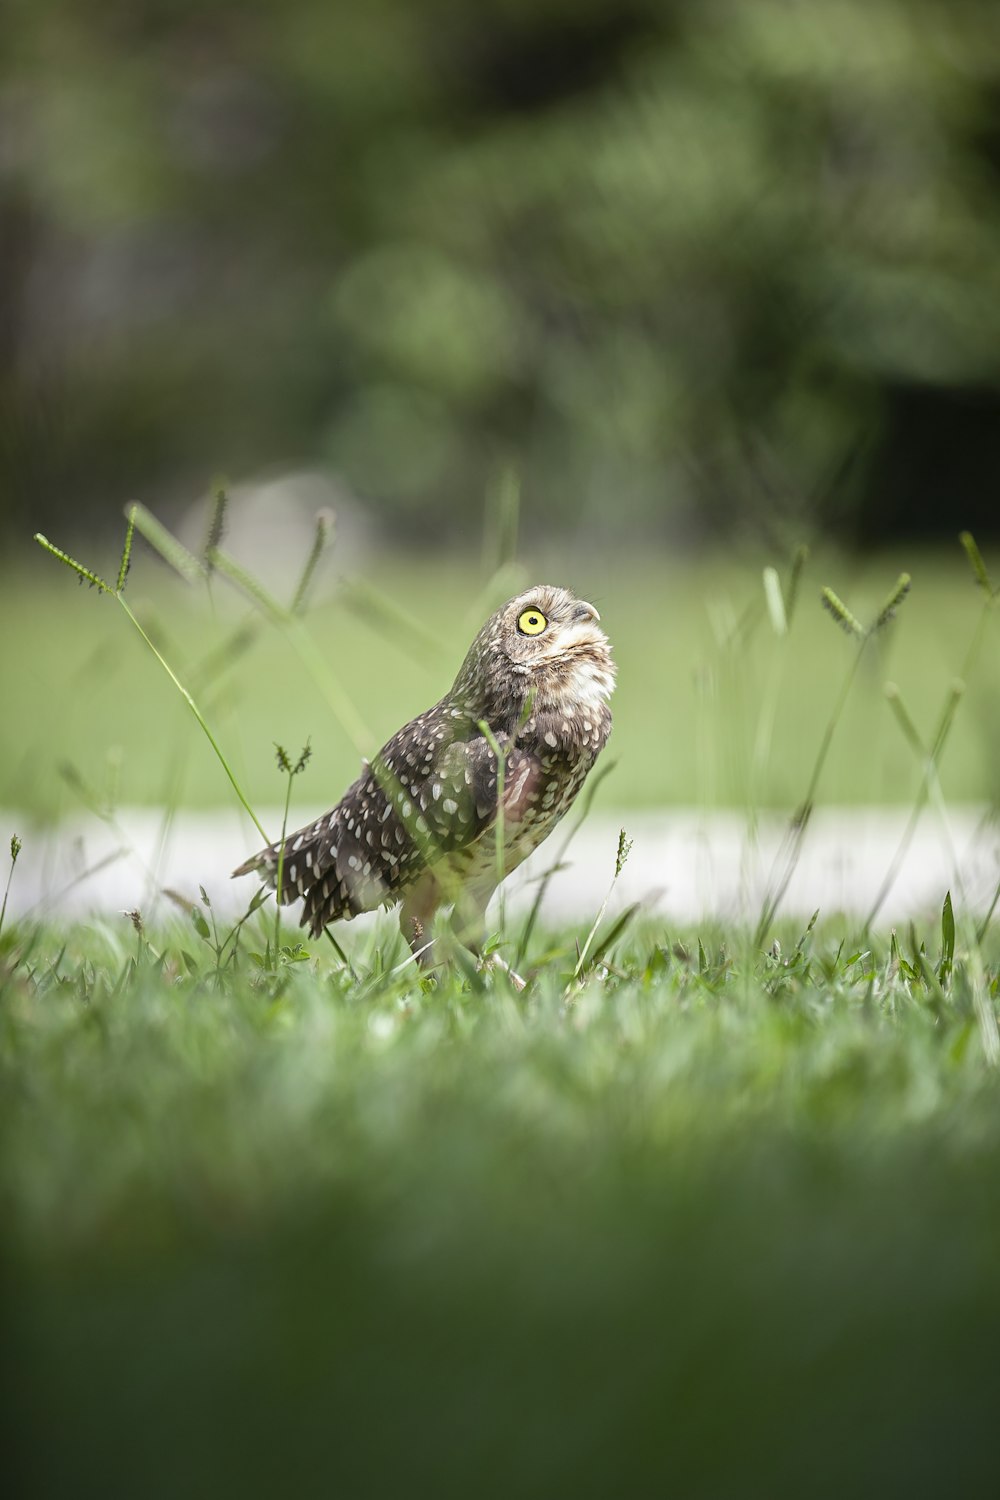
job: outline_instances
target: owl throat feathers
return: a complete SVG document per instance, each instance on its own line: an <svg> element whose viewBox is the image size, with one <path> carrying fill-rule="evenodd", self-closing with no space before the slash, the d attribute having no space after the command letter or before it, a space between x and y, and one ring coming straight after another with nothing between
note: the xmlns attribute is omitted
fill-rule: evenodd
<svg viewBox="0 0 1000 1500"><path fill-rule="evenodd" d="M536 742L571 753L583 745L605 740L610 727L609 701L615 685L615 668L604 634L588 624L574 629L568 641L528 662L496 652L487 666L479 653L470 652L449 696L475 722L485 722L493 733L521 745Z"/></svg>

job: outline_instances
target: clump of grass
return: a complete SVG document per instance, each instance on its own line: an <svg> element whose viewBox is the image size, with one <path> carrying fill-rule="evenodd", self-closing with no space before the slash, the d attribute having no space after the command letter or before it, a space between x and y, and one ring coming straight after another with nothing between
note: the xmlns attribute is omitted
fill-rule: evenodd
<svg viewBox="0 0 1000 1500"><path fill-rule="evenodd" d="M579 1494L613 1494L628 1458L629 1489L659 1494L663 1444L718 1493L775 1493L759 1438L767 1432L805 1491L833 1410L877 1410L893 1418L858 1426L877 1450L879 1476L904 1471L925 1426L935 1434L919 1455L937 1490L969 1474L965 1443L991 1463L994 1279L1000 1139L994 1078L984 1059L960 914L937 935L860 936L813 922L760 953L726 951L733 934L702 928L672 934L637 918L608 963L578 966L574 931L545 934L552 955L520 996L502 973L440 973L434 986L393 967L385 929L355 948L356 977L313 958L263 969L214 928L210 902L201 899L202 942L191 952L191 922L150 924L136 914L84 927L42 927L0 971L0 1191L5 1288L18 1313L5 1331L5 1355L17 1369L18 1434L59 1430L60 1443L32 1443L32 1471L45 1494L82 1485L128 1494L148 1468L148 1410L183 1440L159 1459L163 1493L181 1490L192 1463L224 1478L235 1462L241 1494L268 1494L304 1453L335 1454L339 1477L389 1494L426 1477L438 1488L511 1495L537 1467L549 1463L540 1493L558 1492L569 1469ZM954 1422L973 1403L960 1451L939 1453L942 1391ZM727 1403L727 1443L705 1452L721 1396ZM581 1411L600 1409L599 1442L581 1438ZM857 1489L859 1454L852 1448L836 1486ZM1000 953L987 955L987 995L996 1005ZM264 946L271 914L259 909L247 925ZM451 1452L456 1411L465 1410L462 1443ZM914 1370L913 1310L919 1309L919 1369ZM663 1429L664 1400L685 1418Z"/></svg>

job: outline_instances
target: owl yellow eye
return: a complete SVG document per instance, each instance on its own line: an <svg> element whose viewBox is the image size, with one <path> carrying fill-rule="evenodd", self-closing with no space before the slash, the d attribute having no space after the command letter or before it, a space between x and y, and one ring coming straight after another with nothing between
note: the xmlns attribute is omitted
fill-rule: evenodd
<svg viewBox="0 0 1000 1500"><path fill-rule="evenodd" d="M542 633L546 628L548 621L544 614L538 609L530 608L521 613L517 623L519 631L526 635L533 636Z"/></svg>

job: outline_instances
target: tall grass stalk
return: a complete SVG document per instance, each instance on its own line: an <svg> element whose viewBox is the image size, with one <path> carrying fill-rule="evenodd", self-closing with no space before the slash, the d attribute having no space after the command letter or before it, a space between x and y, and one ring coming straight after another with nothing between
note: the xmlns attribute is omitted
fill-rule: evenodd
<svg viewBox="0 0 1000 1500"><path fill-rule="evenodd" d="M597 767L588 777L581 799L581 807L561 844L555 857L538 880L534 898L519 939L514 968L520 969L536 926L544 898L553 877L563 869L565 857L574 839L589 815L594 798L601 783L616 767L617 761L611 761Z"/></svg>
<svg viewBox="0 0 1000 1500"><path fill-rule="evenodd" d="M789 660L791 630L799 595L802 573L809 556L809 549L801 544L793 554L787 578L783 584L777 569L770 567L763 569L762 582L767 614L775 637L770 659L770 667L757 715L746 795L748 830L747 866L757 841L759 793L760 783L767 767L773 742L782 685ZM750 873L748 867L745 872L748 880Z"/></svg>
<svg viewBox="0 0 1000 1500"><path fill-rule="evenodd" d="M821 592L821 602L834 620L856 644L854 656L836 697L819 745L804 798L792 818L775 859L753 940L755 948L761 946L776 915L799 861L807 829L813 812L820 779L839 723L864 656L871 643L893 618L911 588L910 575L902 573L870 625L866 629L834 591L826 586Z"/></svg>
<svg viewBox="0 0 1000 1500"><path fill-rule="evenodd" d="M222 551L228 496L222 484L215 486L213 510L201 559L197 559L143 507L135 507L137 527L162 558L190 583L204 577L207 586L218 571L259 609L259 617L278 624L292 633L301 655L313 645L307 636L297 634L298 619L304 612L316 570L334 535L335 521L333 512L324 508L317 513L313 541L293 594L291 606L287 609L251 574ZM214 683L219 672L256 641L259 625L244 620L221 645L208 653L196 671L205 683ZM352 707L345 694L339 693L318 655L312 658L313 676L319 678L335 708L346 709L349 719ZM355 743L364 735L363 724L354 715ZM336 940L327 934L341 962L348 962ZM270 842L258 821L253 819L265 842ZM280 934L280 903L276 903L278 930ZM285 822L287 826L288 806L286 798ZM282 828L282 849L286 827Z"/></svg>
<svg viewBox="0 0 1000 1500"><path fill-rule="evenodd" d="M284 882L285 848L293 780L304 771L312 754L308 740L297 761L293 763L281 745L275 745L278 768L286 775L286 787L278 854L275 890L274 962L277 966L280 947L281 910Z"/></svg>
<svg viewBox="0 0 1000 1500"><path fill-rule="evenodd" d="M504 466L487 492L483 540L482 563L487 580L467 612L466 623L470 632L478 630L483 620L508 598L523 589L529 582L524 567L518 562L518 544L521 496L520 476L513 466Z"/></svg>
<svg viewBox="0 0 1000 1500"><path fill-rule="evenodd" d="M956 852L950 830L946 804L937 770L933 746L928 748L923 743L896 684L888 683L884 692L909 748L923 765L923 780L938 816L953 878L960 897L958 921L968 953L968 969L974 1007L984 1054L988 1063L995 1068L1000 1062L1000 1039L995 1012L989 997L988 982L977 929L970 916L971 906L965 886L961 863ZM951 901L946 898L945 909L946 919L952 926L951 945L954 945L954 915Z"/></svg>
<svg viewBox="0 0 1000 1500"><path fill-rule="evenodd" d="M871 927L894 886L905 860L930 795L930 778L937 773L962 694L961 684L969 680L978 659L990 620L1000 601L1000 588L994 588L983 558L972 534L967 531L960 533L959 541L969 561L975 583L986 595L961 667L958 682L949 690L907 822L874 901L866 917L865 930Z"/></svg>
<svg viewBox="0 0 1000 1500"><path fill-rule="evenodd" d="M626 829L620 828L617 844L614 873L607 891L578 956L570 984L567 989L566 999L570 998L574 987L578 982L597 932L606 912L609 903L634 843L627 837ZM634 908L631 908L628 914L622 914L629 920Z"/></svg>
<svg viewBox="0 0 1000 1500"><path fill-rule="evenodd" d="M116 596L121 607L137 632L152 653L189 707L222 767L239 801L266 842L267 834L243 790L227 758L194 698L147 634L129 606L123 598Z"/></svg>
<svg viewBox="0 0 1000 1500"><path fill-rule="evenodd" d="M221 550L214 549L212 556L213 565L247 600L264 613L279 630L303 663L359 756L364 755L372 740L372 735L350 697L332 671L303 624L299 614L281 604L256 577Z"/></svg>
<svg viewBox="0 0 1000 1500"><path fill-rule="evenodd" d="M150 638L124 598L124 589L131 556L133 533L137 523L138 507L133 507L129 519L117 585L114 589L97 574L53 544L41 533L36 533L34 539L44 550L75 572L80 580L114 598L138 634L165 672L190 709L213 750L239 800L263 838L267 843L267 836L236 777L228 760L194 698Z"/></svg>
<svg viewBox="0 0 1000 1500"><path fill-rule="evenodd" d="M341 586L340 597L356 614L405 655L423 667L429 661L445 661L446 654L440 638L415 616L367 580L345 580Z"/></svg>
<svg viewBox="0 0 1000 1500"><path fill-rule="evenodd" d="M977 941L981 945L988 929L993 916L1000 901L1000 881L998 881L989 906L976 932Z"/></svg>
<svg viewBox="0 0 1000 1500"><path fill-rule="evenodd" d="M17 835L12 835L10 841L10 864L2 904L0 904L0 937L2 935L8 900L13 874L22 846L21 841Z"/></svg>
<svg viewBox="0 0 1000 1500"><path fill-rule="evenodd" d="M477 726L487 742L495 759L497 768L497 813L495 823L495 874L498 888L501 887L506 874L505 851L505 794L507 765L506 754L486 720L481 720Z"/></svg>

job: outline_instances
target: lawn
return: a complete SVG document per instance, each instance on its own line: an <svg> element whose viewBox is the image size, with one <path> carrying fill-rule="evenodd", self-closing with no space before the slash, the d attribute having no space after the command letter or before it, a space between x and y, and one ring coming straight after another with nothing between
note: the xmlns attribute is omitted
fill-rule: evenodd
<svg viewBox="0 0 1000 1500"><path fill-rule="evenodd" d="M1000 1322L1000 1094L996 1061L997 941L959 935L952 969L947 930L856 943L846 932L781 933L781 951L756 952L742 935L633 929L573 979L580 933L533 938L530 989L517 996L503 975L385 976L377 935L349 976L323 944L308 958L269 964L267 908L247 924L236 959L221 962L190 921L138 934L124 918L90 930L8 929L0 943L0 1197L5 1285L5 1407L24 1493L102 1495L434 1494L492 1496L962 1494L977 1490L994 1468Z"/></svg>
<svg viewBox="0 0 1000 1500"><path fill-rule="evenodd" d="M523 994L458 952L433 980L420 981L387 925L358 936L348 969L331 946L276 932L269 904L230 933L206 904L148 931L122 914L87 928L9 921L0 935L0 1257L7 1296L0 1368L22 1493L121 1496L324 1494L548 1497L968 1494L993 1472L1000 1375L999 920L946 909L932 931L856 932L849 925L686 931L583 912L570 932L508 930L499 936L530 982ZM954 557L808 565L786 635L787 597L754 566L611 561L537 565L598 603L619 659L614 771L599 792L607 807L682 802L798 805L811 782L826 801L917 798L986 798L996 793L997 621L957 545ZM190 687L251 801L280 799L273 741L316 749L299 798L325 805L353 773L357 756L444 690L500 582L483 569L380 564L377 593L342 577L299 627L213 586L190 592L137 550L127 598L154 643ZM4 655L0 803L49 816L81 800L215 803L235 795L191 713L113 597L77 594L69 572L39 555L0 590L0 628L28 644ZM865 626L876 618L904 563L914 580L894 619L869 636L818 590L828 581Z"/></svg>

